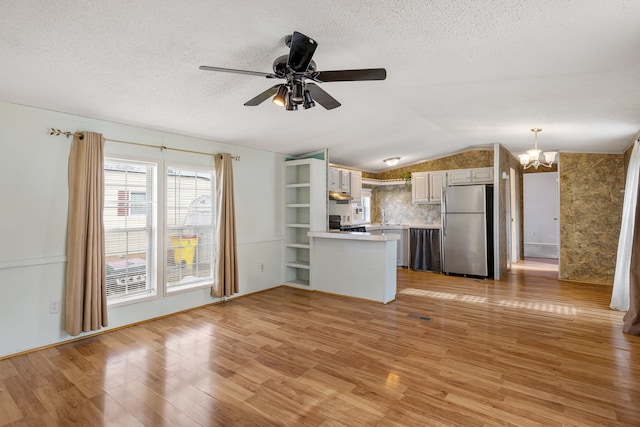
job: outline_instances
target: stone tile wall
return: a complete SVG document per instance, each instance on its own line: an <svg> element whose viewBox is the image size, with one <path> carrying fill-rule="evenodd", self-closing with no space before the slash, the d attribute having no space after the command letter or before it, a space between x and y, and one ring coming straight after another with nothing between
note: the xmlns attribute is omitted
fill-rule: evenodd
<svg viewBox="0 0 640 427"><path fill-rule="evenodd" d="M449 156L422 162L416 164L389 170L374 174L370 173L363 174L363 177L379 179L399 179L404 172L426 172L446 170L474 168L489 167L493 167L493 148L489 149L471 150Z"/></svg>
<svg viewBox="0 0 640 427"><path fill-rule="evenodd" d="M623 197L622 190L625 184L624 168L625 154L603 154L559 153L560 239L560 278L564 279L612 285L613 281L621 220Z"/></svg>

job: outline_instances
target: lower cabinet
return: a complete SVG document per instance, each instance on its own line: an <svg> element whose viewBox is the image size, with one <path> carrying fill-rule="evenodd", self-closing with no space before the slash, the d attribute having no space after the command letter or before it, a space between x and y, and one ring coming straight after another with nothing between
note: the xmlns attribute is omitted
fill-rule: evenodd
<svg viewBox="0 0 640 427"><path fill-rule="evenodd" d="M410 254L409 247L409 229L399 228L397 229L388 229L374 230L369 232L372 234L394 234L399 236L399 240L397 240L397 267L408 267L409 265Z"/></svg>
<svg viewBox="0 0 640 427"><path fill-rule="evenodd" d="M414 270L438 272L439 274L442 270L441 263L441 242L440 229L434 228L409 228L409 235L410 257L409 268Z"/></svg>

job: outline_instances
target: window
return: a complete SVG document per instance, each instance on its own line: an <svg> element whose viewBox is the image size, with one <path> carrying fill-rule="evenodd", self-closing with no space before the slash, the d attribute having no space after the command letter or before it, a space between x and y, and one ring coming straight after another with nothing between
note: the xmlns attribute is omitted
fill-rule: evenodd
<svg viewBox="0 0 640 427"><path fill-rule="evenodd" d="M146 211L145 207L146 199L146 192L138 191L118 190L118 216L141 215L145 215Z"/></svg>
<svg viewBox="0 0 640 427"><path fill-rule="evenodd" d="M362 205L363 221L368 223L371 222L371 205L372 193L371 189L362 189Z"/></svg>
<svg viewBox="0 0 640 427"><path fill-rule="evenodd" d="M209 169L188 168L169 166L166 171L166 229L167 251L165 273L167 292L191 288L198 286L211 284L213 280L213 218L212 213L213 171Z"/></svg>
<svg viewBox="0 0 640 427"><path fill-rule="evenodd" d="M105 192L104 207L106 277L107 298L109 303L118 302L127 299L155 293L155 231L156 216L154 204L156 164L112 159L106 159L104 163L104 188Z"/></svg>

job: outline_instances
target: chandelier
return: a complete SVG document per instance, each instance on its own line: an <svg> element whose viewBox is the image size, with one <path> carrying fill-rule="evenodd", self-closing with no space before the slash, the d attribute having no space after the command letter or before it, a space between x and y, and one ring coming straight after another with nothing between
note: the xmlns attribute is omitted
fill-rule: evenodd
<svg viewBox="0 0 640 427"><path fill-rule="evenodd" d="M540 128L532 128L531 130L535 135L535 139L534 148L527 151L526 154L521 154L518 156L521 164L525 170L533 166L535 170L541 165L546 167L551 168L555 160L557 152L553 151L543 152L539 149L538 150L537 134L543 130ZM541 153L545 159L543 161L541 158Z"/></svg>

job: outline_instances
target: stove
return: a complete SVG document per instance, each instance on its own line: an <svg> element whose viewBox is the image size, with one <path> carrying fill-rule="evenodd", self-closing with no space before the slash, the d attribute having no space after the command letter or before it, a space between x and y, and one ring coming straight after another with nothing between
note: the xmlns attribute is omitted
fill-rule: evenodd
<svg viewBox="0 0 640 427"><path fill-rule="evenodd" d="M361 225L341 225L341 215L329 215L329 230L336 230L352 232L366 232L365 226Z"/></svg>

